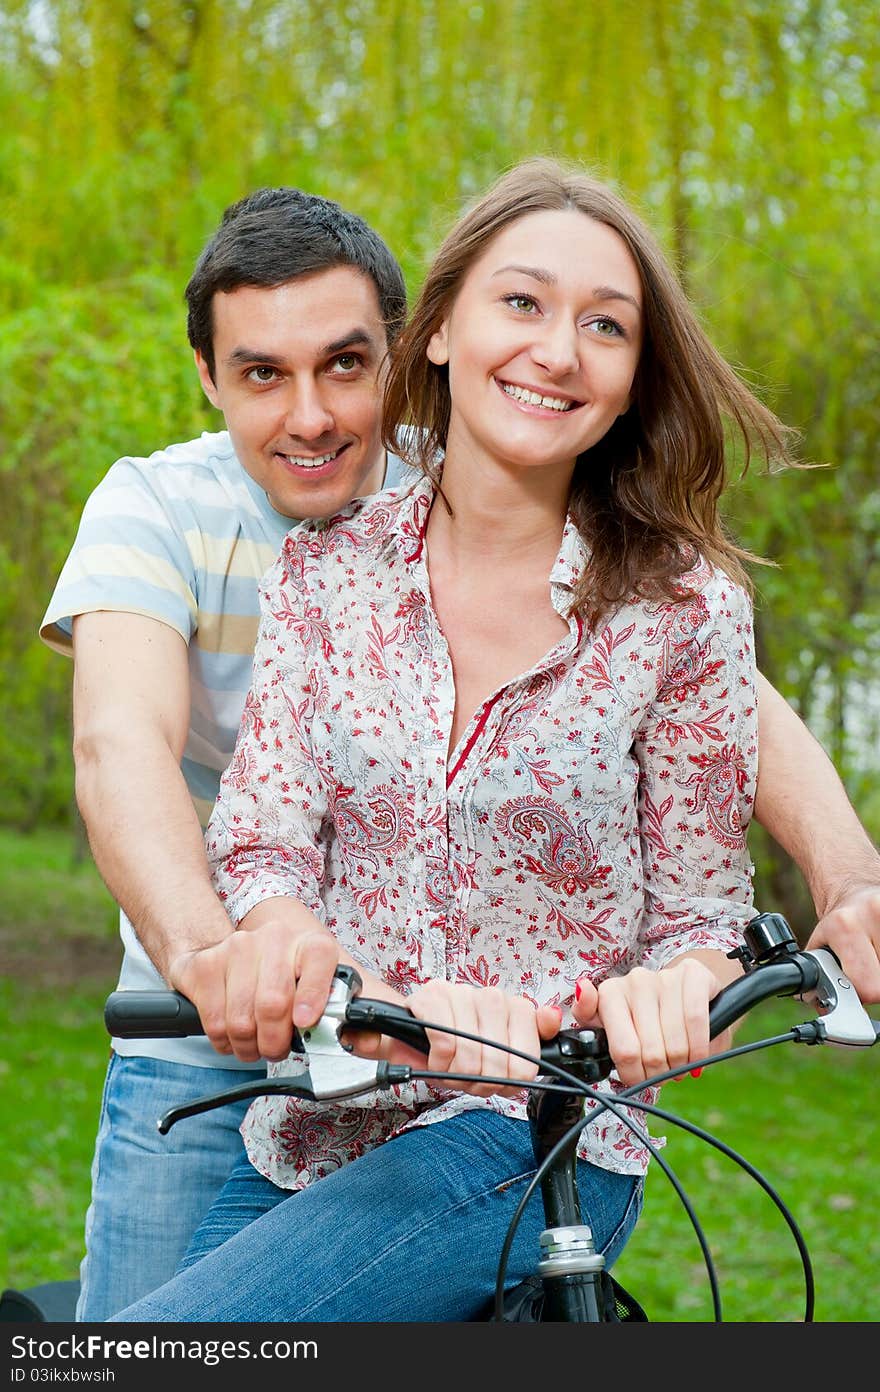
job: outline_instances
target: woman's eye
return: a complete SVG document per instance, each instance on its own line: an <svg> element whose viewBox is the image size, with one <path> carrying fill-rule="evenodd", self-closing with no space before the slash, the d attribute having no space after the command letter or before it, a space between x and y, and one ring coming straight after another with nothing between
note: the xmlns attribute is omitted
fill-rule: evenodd
<svg viewBox="0 0 880 1392"><path fill-rule="evenodd" d="M261 364L251 368L247 375L249 379L258 383L263 384L269 383L275 379L277 375L276 369L268 365Z"/></svg>
<svg viewBox="0 0 880 1392"><path fill-rule="evenodd" d="M528 313L533 311L537 308L536 303L531 296L524 294L513 294L505 297L505 302L512 308L518 312L524 313Z"/></svg>
<svg viewBox="0 0 880 1392"><path fill-rule="evenodd" d="M589 327L600 336L625 336L622 326L616 321L610 318L604 316L590 322Z"/></svg>

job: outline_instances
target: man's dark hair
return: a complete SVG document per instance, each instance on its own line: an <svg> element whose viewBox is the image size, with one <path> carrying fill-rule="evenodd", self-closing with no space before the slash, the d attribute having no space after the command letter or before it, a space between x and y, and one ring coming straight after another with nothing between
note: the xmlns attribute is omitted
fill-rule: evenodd
<svg viewBox="0 0 880 1392"><path fill-rule="evenodd" d="M380 313L390 345L402 328L406 314L406 289L401 267L383 240L363 219L330 200L291 187L261 188L226 208L219 227L201 253L185 291L188 308L187 331L191 347L199 350L214 378L213 323L212 306L215 293L230 292L242 286L271 287L339 266L350 266L368 276L376 287Z"/></svg>

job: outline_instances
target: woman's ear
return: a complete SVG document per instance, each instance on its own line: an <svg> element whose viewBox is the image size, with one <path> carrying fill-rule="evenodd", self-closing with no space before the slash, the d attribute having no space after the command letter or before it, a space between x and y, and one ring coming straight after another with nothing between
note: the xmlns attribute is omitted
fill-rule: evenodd
<svg viewBox="0 0 880 1392"><path fill-rule="evenodd" d="M426 350L429 361L436 365L444 365L449 361L448 344L448 328L447 323L445 319L431 337Z"/></svg>

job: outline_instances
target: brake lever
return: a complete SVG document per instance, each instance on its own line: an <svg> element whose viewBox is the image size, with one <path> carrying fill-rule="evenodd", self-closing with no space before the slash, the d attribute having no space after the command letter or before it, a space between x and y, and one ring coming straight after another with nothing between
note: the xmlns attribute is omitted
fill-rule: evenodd
<svg viewBox="0 0 880 1392"><path fill-rule="evenodd" d="M820 1018L814 1022L817 1034L823 1041L847 1046L866 1047L876 1043L878 1036L876 1024L867 1013L850 981L833 952L827 948L806 949L803 954L813 959L818 967L818 979L815 986L797 997L821 1012Z"/></svg>
<svg viewBox="0 0 880 1392"><path fill-rule="evenodd" d="M336 969L328 999L321 1017L313 1027L300 1032L307 1058L311 1090L310 1096L315 1100L335 1100L353 1096L365 1091L384 1088L403 1080L403 1071L384 1062L358 1058L348 1046L342 1044L340 1036L347 1021L346 1012L351 1001L362 990L362 980L356 968L341 963Z"/></svg>
<svg viewBox="0 0 880 1392"><path fill-rule="evenodd" d="M165 1134L181 1119L242 1099L268 1095L291 1095L314 1101L336 1100L387 1087L404 1080L402 1070L382 1061L359 1059L340 1039L349 1003L362 989L362 981L356 969L342 963L336 969L325 1009L319 1021L309 1029L295 1032L292 1053L301 1056L288 1060L289 1070L273 1077L247 1081L221 1093L196 1099L167 1111L157 1123L160 1133Z"/></svg>

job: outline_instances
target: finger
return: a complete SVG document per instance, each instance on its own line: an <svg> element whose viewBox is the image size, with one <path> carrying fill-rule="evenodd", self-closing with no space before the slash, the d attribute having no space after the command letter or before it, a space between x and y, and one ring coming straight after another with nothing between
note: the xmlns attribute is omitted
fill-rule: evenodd
<svg viewBox="0 0 880 1392"><path fill-rule="evenodd" d="M497 1041L502 1045L510 1043L517 1047L512 1026L516 1005L514 1000L496 988L489 987L477 990L475 994L477 1021L475 1032L487 1040ZM483 1044L481 1051L480 1072L486 1076L503 1078L515 1073L517 1062L505 1049ZM483 1095L502 1090L497 1087L491 1087ZM511 1095L510 1090L504 1095Z"/></svg>
<svg viewBox="0 0 880 1392"><path fill-rule="evenodd" d="M511 998L509 1033L511 1046L537 1060L540 1056L541 1038L554 1038L558 1031L562 1016L561 1008L554 1006L543 1006L537 1009L523 997ZM539 1071L539 1064L511 1054L509 1065L510 1077L520 1082L531 1082Z"/></svg>
<svg viewBox="0 0 880 1392"><path fill-rule="evenodd" d="M294 985L293 1023L298 1029L308 1028L318 1021L327 1003L334 972L339 961L339 946L329 934L320 932L310 933L297 938L293 971Z"/></svg>
<svg viewBox="0 0 880 1392"><path fill-rule="evenodd" d="M601 1026L601 1020L598 1013L599 1005L599 993L597 987L588 976L582 976L575 984L575 999L572 1005L572 1011L576 1022L580 1028L595 1028Z"/></svg>
<svg viewBox="0 0 880 1392"><path fill-rule="evenodd" d="M391 1058L392 1052L390 1046L386 1053L383 1047L383 1037L380 1033L372 1031L344 1029L340 1035L341 1042L357 1056L370 1059L377 1058ZM424 1057L420 1056L419 1062L424 1064ZM390 1040L386 1042L391 1045L397 1041ZM398 1058L394 1057L392 1061L399 1062Z"/></svg>
<svg viewBox="0 0 880 1392"><path fill-rule="evenodd" d="M457 983L450 988L449 1001L452 1013L452 1023L456 1030L475 1035L481 1035L478 997L483 993L476 989ZM479 1076L485 1072L483 1046L474 1040L449 1036L454 1051L447 1069L451 1072ZM464 1090L480 1096L489 1096L493 1089L484 1087L476 1083L464 1084Z"/></svg>
<svg viewBox="0 0 880 1392"><path fill-rule="evenodd" d="M640 1031L636 1026L635 1013L624 985L624 979L629 985L633 972L627 978L610 980L603 983L599 990L599 1022L606 1032L609 1050L621 1081L628 1086L644 1081L646 1074L642 1060L642 1047ZM660 1029L657 1021L655 1028Z"/></svg>
<svg viewBox="0 0 880 1392"><path fill-rule="evenodd" d="M807 942L807 948L826 947L833 951L863 1004L867 1005L880 1003L880 907L875 921L847 906L836 911L820 922Z"/></svg>
<svg viewBox="0 0 880 1392"><path fill-rule="evenodd" d="M649 1076L686 1065L691 1058L704 1057L706 1049L696 1052L702 1042L708 1043L708 1015L705 995L688 988L687 973L680 971L662 971L657 974L657 994L660 1037L653 1045L657 1052L652 1052L643 1039L643 1062Z"/></svg>
<svg viewBox="0 0 880 1392"><path fill-rule="evenodd" d="M409 1001L409 1007L418 1020L435 1023L439 1028L426 1028L429 1047L427 1067L433 1071L449 1071L456 1052L456 1040L442 1027L447 1024L455 1027L456 1023L450 997L449 983L430 981L413 993Z"/></svg>
<svg viewBox="0 0 880 1392"><path fill-rule="evenodd" d="M556 1004L539 1006L536 1012L536 1024L540 1040L549 1040L555 1038L561 1027L563 1015L562 1007Z"/></svg>
<svg viewBox="0 0 880 1392"><path fill-rule="evenodd" d="M231 1054L233 1049L226 1030L226 996L225 947L218 946L194 953L185 963L179 964L170 984L195 1005L206 1036L215 1050L222 1054Z"/></svg>
<svg viewBox="0 0 880 1392"><path fill-rule="evenodd" d="M229 940L226 964L226 1029L236 1057L244 1061L257 1061L259 1057L254 1009L254 1001L258 972L258 961L254 941L250 934L234 934Z"/></svg>
<svg viewBox="0 0 880 1392"><path fill-rule="evenodd" d="M683 1030L683 1056L676 1044L667 1043L667 1053L671 1068L706 1057L710 1051L709 1014L709 1002L718 987L708 971L703 971L698 974L688 972L683 975L681 995L681 1010Z"/></svg>
<svg viewBox="0 0 880 1392"><path fill-rule="evenodd" d="M271 935L261 941L254 1005L258 1049L262 1057L271 1061L278 1061L287 1057L291 1049L293 1029L292 1016L294 993L294 982L290 964L291 951L290 944Z"/></svg>

